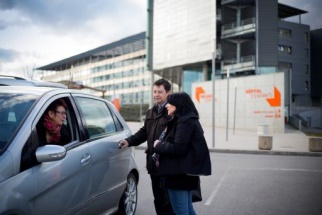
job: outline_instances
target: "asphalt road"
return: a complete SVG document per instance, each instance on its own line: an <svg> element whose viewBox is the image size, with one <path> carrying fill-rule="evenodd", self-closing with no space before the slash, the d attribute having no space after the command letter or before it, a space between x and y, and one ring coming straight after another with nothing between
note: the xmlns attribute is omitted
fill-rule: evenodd
<svg viewBox="0 0 322 215"><path fill-rule="evenodd" d="M232 154L230 153L211 153L212 167L212 176L201 177L201 185L203 198L202 202L194 203L194 207L198 215L277 215L318 215L322 214L322 157L289 156L273 155ZM155 214L150 179L145 168L145 156L144 151L136 149L136 158L140 173L140 182L138 188L139 192L138 205L136 215L151 215Z"/></svg>

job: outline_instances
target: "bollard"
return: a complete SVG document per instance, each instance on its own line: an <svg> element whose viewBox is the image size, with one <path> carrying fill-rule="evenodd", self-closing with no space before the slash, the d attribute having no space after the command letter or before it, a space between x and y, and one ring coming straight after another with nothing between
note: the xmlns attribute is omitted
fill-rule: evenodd
<svg viewBox="0 0 322 215"><path fill-rule="evenodd" d="M271 150L272 148L272 141L273 137L271 136L259 136L258 139L258 148L261 150Z"/></svg>
<svg viewBox="0 0 322 215"><path fill-rule="evenodd" d="M322 152L322 138L318 137L310 137L309 140L309 151L314 152Z"/></svg>

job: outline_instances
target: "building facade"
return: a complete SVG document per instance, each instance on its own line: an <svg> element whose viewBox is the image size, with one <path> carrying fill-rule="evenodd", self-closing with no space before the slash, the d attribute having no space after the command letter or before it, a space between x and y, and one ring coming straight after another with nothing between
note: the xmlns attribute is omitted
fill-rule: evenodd
<svg viewBox="0 0 322 215"><path fill-rule="evenodd" d="M225 80L230 77L231 81L243 86L244 96L263 97L264 101L256 102L256 106L269 104L270 96L275 97L276 88L282 97L277 110L283 114L278 114L278 126L274 117L266 117L265 124L273 123L275 128L280 128L281 121L288 121L293 114L298 112L304 107L310 108L314 102L311 96L312 86L311 49L310 26L301 24L301 15L308 12L280 3L276 0L269 1L263 0L169 0L165 1L157 0L148 0L147 11L148 20L146 32L140 33L57 62L38 68L42 72L44 80L57 81L71 81L100 90L94 92L111 101L118 97L121 105L136 104L152 104L151 90L153 81L161 77L171 80L173 87L173 91L185 91L197 100L202 92L206 102L211 98L214 104L216 97L215 93L204 89L200 89L199 83L220 81L221 111L216 110L215 116L227 114L224 106L230 103L223 102ZM266 75L272 75L270 84L261 78ZM275 106L272 110L258 106L256 110L277 111ZM300 17L298 22L286 21L291 17ZM247 80L255 80L259 82L253 84ZM228 93L232 88L226 87L227 95L232 93ZM257 114L255 122L261 122ZM241 113L242 116L249 117L249 114ZM243 127L250 130L255 128ZM266 85L262 89L259 85ZM207 115L206 118L214 118ZM245 86L246 82L250 87Z"/></svg>
<svg viewBox="0 0 322 215"><path fill-rule="evenodd" d="M297 107L312 106L312 100L310 94L311 85L310 46L310 27L301 23L301 15L308 12L288 5L281 4L276 0L269 1L261 0L202 0L202 2L191 0L172 0L162 1L150 0L148 5L149 19L153 26L152 30L149 34L152 39L153 72L165 77L174 82L178 81L180 89L187 92L193 97L196 93L196 89L192 87L192 83L211 80L213 69L215 73L215 81L224 80L229 76L234 84L233 79L256 76L279 73L283 74L283 89L283 105L282 109L286 122ZM287 18L296 16L300 18L297 23L287 21ZM222 112L216 112L216 116L226 114L223 107ZM274 93L274 83L272 82L271 87Z"/></svg>
<svg viewBox="0 0 322 215"><path fill-rule="evenodd" d="M41 73L44 80L67 83L75 83L85 87L85 89L106 99L112 101L117 97L121 104L119 105L136 104L149 104L151 95L150 91L151 85L151 74L146 72L146 55L145 44L146 34L143 32L117 41L60 61L38 68Z"/></svg>

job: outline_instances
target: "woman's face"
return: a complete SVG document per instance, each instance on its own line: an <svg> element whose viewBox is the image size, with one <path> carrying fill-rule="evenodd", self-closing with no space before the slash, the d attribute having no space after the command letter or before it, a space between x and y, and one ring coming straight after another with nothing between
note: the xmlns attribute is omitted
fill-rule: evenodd
<svg viewBox="0 0 322 215"><path fill-rule="evenodd" d="M165 107L167 108L168 114L170 116L174 116L174 114L176 110L176 106L172 105L169 103L167 103Z"/></svg>
<svg viewBox="0 0 322 215"><path fill-rule="evenodd" d="M57 111L49 111L49 115L50 117L53 121L55 123L58 125L62 125L64 122L66 118L66 111L64 107L62 106L58 106L56 110Z"/></svg>

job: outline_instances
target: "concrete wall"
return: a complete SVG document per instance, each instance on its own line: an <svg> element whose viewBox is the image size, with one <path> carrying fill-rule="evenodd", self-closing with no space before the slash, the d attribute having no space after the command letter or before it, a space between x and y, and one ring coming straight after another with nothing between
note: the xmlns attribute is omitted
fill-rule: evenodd
<svg viewBox="0 0 322 215"><path fill-rule="evenodd" d="M226 127L227 117L227 112L228 114L228 128L233 128L237 129L252 130L256 131L259 125L268 125L270 133L284 133L284 73L276 73L272 74L268 74L236 78L229 78L229 91L227 91L227 79L215 81L215 123L216 127ZM195 103L200 115L200 120L203 125L212 125L212 103L213 99L212 92L212 81L206 81L208 82L192 83L192 98ZM228 103L228 113L227 111L227 97L229 97Z"/></svg>
<svg viewBox="0 0 322 215"><path fill-rule="evenodd" d="M208 0L169 0L165 1L154 1L153 34L153 69L155 70L173 67L193 63L206 61L211 59L214 45L215 44L216 26L216 1Z"/></svg>
<svg viewBox="0 0 322 215"><path fill-rule="evenodd" d="M315 108L317 109L313 109L301 112L300 114L299 112L299 116L303 118L303 119L307 121L308 127L318 128L322 128L322 108Z"/></svg>

